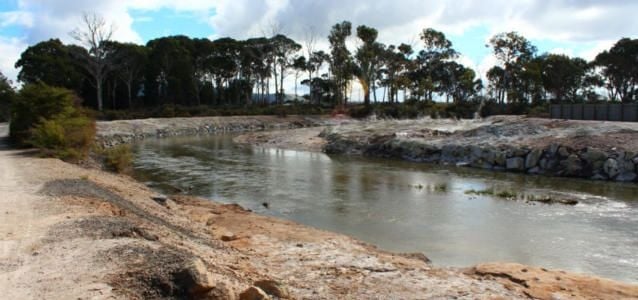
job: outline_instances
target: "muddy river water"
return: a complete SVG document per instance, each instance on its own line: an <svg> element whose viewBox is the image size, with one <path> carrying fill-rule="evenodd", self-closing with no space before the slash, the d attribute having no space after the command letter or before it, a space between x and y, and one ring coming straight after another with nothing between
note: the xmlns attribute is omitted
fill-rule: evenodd
<svg viewBox="0 0 638 300"><path fill-rule="evenodd" d="M165 193L170 193L179 188L190 194L226 203L237 203L256 212L292 220L314 227L349 235L391 251L424 253L438 266L467 266L484 262L515 262L597 275L638 284L638 185L498 173L462 168L437 166L399 161L324 155L326 154L236 146L228 135L206 137L190 137L148 141L135 146L135 178ZM578 200L578 205L547 204L525 201L528 197L544 197L550 193L554 196ZM470 191L503 191L521 196L518 200L508 199L489 192L479 193Z"/></svg>

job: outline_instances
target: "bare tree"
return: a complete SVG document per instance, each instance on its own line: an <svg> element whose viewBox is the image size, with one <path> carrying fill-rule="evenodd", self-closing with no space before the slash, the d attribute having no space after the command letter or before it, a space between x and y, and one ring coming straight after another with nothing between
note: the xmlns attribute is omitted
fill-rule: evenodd
<svg viewBox="0 0 638 300"><path fill-rule="evenodd" d="M304 41L307 54L307 58L306 62L307 62L306 70L308 74L309 99L310 103L314 103L313 98L313 72L319 70L314 70L311 59L314 53L317 40L317 33L314 27L310 26L306 28Z"/></svg>
<svg viewBox="0 0 638 300"><path fill-rule="evenodd" d="M77 54L82 60L83 66L92 78L97 92L98 111L103 111L103 87L105 79L112 68L113 59L110 55L109 47L107 47L107 42L111 40L113 34L115 29L113 24L107 24L104 18L94 13L84 13L82 17L82 22L81 27L74 29L69 35L88 51Z"/></svg>

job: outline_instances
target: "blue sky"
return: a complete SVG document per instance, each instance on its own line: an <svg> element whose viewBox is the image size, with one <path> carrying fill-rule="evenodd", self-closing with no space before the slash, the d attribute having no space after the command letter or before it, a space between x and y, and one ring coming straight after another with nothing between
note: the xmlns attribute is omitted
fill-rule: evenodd
<svg viewBox="0 0 638 300"><path fill-rule="evenodd" d="M501 0L348 0L108 0L94 1L72 0L1 0L0 5L0 71L13 79L18 71L12 67L22 51L32 44L51 38L59 38L68 43L72 42L68 34L77 25L83 12L97 12L116 25L115 39L122 41L144 43L151 39L163 36L181 34L197 38L231 36L240 39L269 33L275 27L302 43L308 32L315 32L318 37L317 48L327 48L326 37L332 24L349 19L355 26L365 24L379 29L381 42L388 44L409 43L419 49L418 33L424 28L431 27L444 32L453 43L456 50L463 54L459 61L483 73L495 63L490 49L485 46L490 36L503 31L517 31L529 39L539 49L539 53L550 52L563 53L590 59L622 37L637 38L638 20L633 15L638 9L638 1L608 0L551 0L523 1Z"/></svg>

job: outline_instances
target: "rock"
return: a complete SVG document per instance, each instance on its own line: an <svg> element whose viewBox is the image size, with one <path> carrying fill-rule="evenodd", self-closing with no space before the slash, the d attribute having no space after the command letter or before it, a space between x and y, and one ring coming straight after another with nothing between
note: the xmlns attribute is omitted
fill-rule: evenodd
<svg viewBox="0 0 638 300"><path fill-rule="evenodd" d="M240 294L239 297L240 300L267 300L271 299L262 289L253 286L249 288Z"/></svg>
<svg viewBox="0 0 638 300"><path fill-rule="evenodd" d="M570 152L568 148L564 147L560 147L558 150L558 155L560 155L562 157L568 157L570 156Z"/></svg>
<svg viewBox="0 0 638 300"><path fill-rule="evenodd" d="M400 253L397 255L404 257L421 261L427 264L430 264L431 262L431 261L427 256L422 253Z"/></svg>
<svg viewBox="0 0 638 300"><path fill-rule="evenodd" d="M582 162L582 161L579 156L575 154L570 154L567 159L561 162L561 165L564 167L565 175L574 176L580 176L583 169Z"/></svg>
<svg viewBox="0 0 638 300"><path fill-rule="evenodd" d="M539 165L543 170L547 170L547 171L556 169L558 163L555 159L545 158L540 160Z"/></svg>
<svg viewBox="0 0 638 300"><path fill-rule="evenodd" d="M635 171L636 169L635 165L634 164L631 160L627 160L623 159L621 160L617 160L619 168L620 173L630 173Z"/></svg>
<svg viewBox="0 0 638 300"><path fill-rule="evenodd" d="M158 195L160 196L153 196L151 199L161 205L165 206L167 205L168 197L167 197L163 195Z"/></svg>
<svg viewBox="0 0 638 300"><path fill-rule="evenodd" d="M179 276L187 285L190 295L199 295L204 294L208 292L216 287L216 283L210 275L206 267L203 262L199 259L195 259Z"/></svg>
<svg viewBox="0 0 638 300"><path fill-rule="evenodd" d="M494 150L494 163L495 165L503 167L506 166L506 162L507 158L506 153L503 152L498 150Z"/></svg>
<svg viewBox="0 0 638 300"><path fill-rule="evenodd" d="M227 233L222 234L220 239L225 242L229 242L234 241L239 239L239 237L234 234L230 232L225 232Z"/></svg>
<svg viewBox="0 0 638 300"><path fill-rule="evenodd" d="M534 149L527 155L525 163L525 169L529 169L533 168L537 166L543 153L544 152L540 149Z"/></svg>
<svg viewBox="0 0 638 300"><path fill-rule="evenodd" d="M632 182L637 180L638 176L636 173L632 172L625 172L620 174L616 177L616 181L623 182Z"/></svg>
<svg viewBox="0 0 638 300"><path fill-rule="evenodd" d="M607 159L607 154L597 149L589 147L586 150L582 155L581 153L581 157L586 163L592 167L592 170L598 170L602 169L604 164Z"/></svg>
<svg viewBox="0 0 638 300"><path fill-rule="evenodd" d="M286 288L282 285L275 281L271 280L262 280L254 283L254 286L259 288L269 295L274 296L280 299L284 299L289 298L289 294Z"/></svg>
<svg viewBox="0 0 638 300"><path fill-rule="evenodd" d="M507 170L524 171L525 167L525 161L523 158L519 157L516 157L508 159L507 158L506 165Z"/></svg>
<svg viewBox="0 0 638 300"><path fill-rule="evenodd" d="M617 160L613 159L614 158L609 158L605 163L603 167L604 172L610 177L608 178L614 178L620 173L619 166Z"/></svg>

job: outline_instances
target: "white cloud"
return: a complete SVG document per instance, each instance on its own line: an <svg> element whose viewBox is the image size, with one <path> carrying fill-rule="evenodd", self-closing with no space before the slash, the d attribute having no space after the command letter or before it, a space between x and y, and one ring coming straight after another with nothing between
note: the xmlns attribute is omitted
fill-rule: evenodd
<svg viewBox="0 0 638 300"><path fill-rule="evenodd" d="M633 16L638 9L638 1L614 0L556 0L552 1L468 0L321 0L112 0L90 1L66 0L19 0L17 11L0 13L0 27L14 25L26 26L25 42L31 44L54 37L71 42L68 32L78 25L83 12L98 12L111 22L117 24L116 39L122 41L144 42L132 28L133 20L129 12L131 9L152 11L164 8L182 12L189 12L207 21L216 33L214 37L228 36L244 38L270 32L269 25L277 23L282 26L282 32L302 41L307 28L314 27L325 50L325 39L332 25L343 20L351 20L354 26L365 24L379 29L381 41L388 44L397 44L403 42L418 46L418 34L424 27L433 27L450 34L462 34L472 26L486 26L493 33L516 30L528 38L559 41L563 44L597 44L593 49L574 54L592 58L599 51L607 48L621 37L637 37L638 19ZM486 60L473 62L479 70L484 67ZM563 53L571 53L569 48L555 49ZM5 47L13 47L19 44L9 42ZM5 36L1 41L5 44L9 38Z"/></svg>
<svg viewBox="0 0 638 300"><path fill-rule="evenodd" d="M3 53L0 56L0 70L6 77L15 82L18 72L14 67L15 62L19 59L21 53L27 46L26 42L18 38L8 38L0 37L0 53Z"/></svg>

